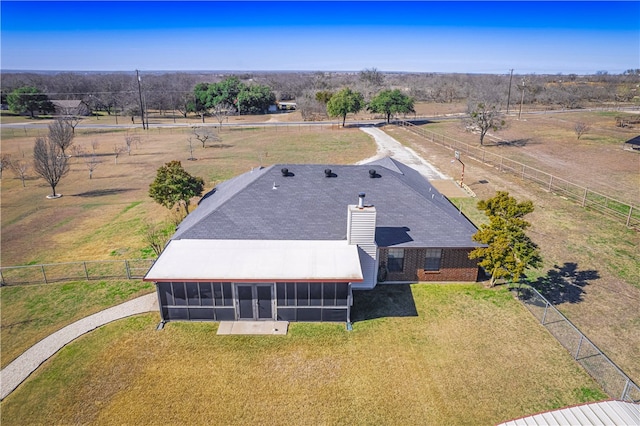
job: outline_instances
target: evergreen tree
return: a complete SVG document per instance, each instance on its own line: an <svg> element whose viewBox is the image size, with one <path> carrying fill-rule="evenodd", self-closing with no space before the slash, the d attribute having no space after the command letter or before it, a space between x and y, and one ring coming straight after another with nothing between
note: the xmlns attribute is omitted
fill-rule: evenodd
<svg viewBox="0 0 640 426"><path fill-rule="evenodd" d="M489 219L489 224L483 224L473 238L473 240L488 246L474 249L468 256L472 259L481 258L479 265L491 274L490 285L495 285L495 281L500 278L505 278L511 281L518 280L523 276L526 269L540 266L542 261L538 247L524 232L531 224L522 218L535 209L531 201L519 202L506 191L499 191L492 199L478 201L477 208L483 210Z"/></svg>
<svg viewBox="0 0 640 426"><path fill-rule="evenodd" d="M391 116L400 113L404 114L414 112L414 102L412 98L404 94L398 89L386 90L382 91L371 100L368 105L368 110L375 113L385 113L387 123L389 123Z"/></svg>
<svg viewBox="0 0 640 426"><path fill-rule="evenodd" d="M171 209L177 204L183 204L187 215L189 212L189 205L191 198L202 195L204 187L204 182L202 178L193 176L183 169L180 162L174 160L166 164L158 169L156 178L149 188L149 196L162 205Z"/></svg>

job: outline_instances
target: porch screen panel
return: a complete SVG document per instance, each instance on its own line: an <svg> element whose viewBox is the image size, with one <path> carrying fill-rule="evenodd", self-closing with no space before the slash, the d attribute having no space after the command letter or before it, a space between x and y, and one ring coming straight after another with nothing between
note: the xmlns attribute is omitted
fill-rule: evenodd
<svg viewBox="0 0 640 426"><path fill-rule="evenodd" d="M295 283L276 283L277 319L285 321L297 321L314 322L323 321L340 322L347 321L349 309L348 303L349 289L349 283L343 282L339 283L331 282L320 283L316 282L299 282Z"/></svg>

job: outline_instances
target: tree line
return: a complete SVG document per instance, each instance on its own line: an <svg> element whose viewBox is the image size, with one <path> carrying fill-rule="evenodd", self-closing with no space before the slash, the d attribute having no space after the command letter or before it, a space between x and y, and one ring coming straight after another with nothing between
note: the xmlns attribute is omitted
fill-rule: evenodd
<svg viewBox="0 0 640 426"><path fill-rule="evenodd" d="M597 73L592 75L559 74L553 75L495 74L386 73L373 68L355 72L318 72L194 73L179 72L169 73L141 73L141 85L143 108L156 111L161 115L186 116L190 114L202 115L202 108L220 104L212 100L221 95L236 113L254 113L265 109L264 100L281 101L295 101L307 119L326 114L326 104L315 98L318 92L337 92L346 87L362 94L366 104L382 90L399 90L417 102L437 102L441 103L464 102L483 93L490 93L503 108L510 102L564 108L580 108L590 103L603 104L617 102L632 102L639 98L640 69L630 69L620 74ZM90 110L112 115L140 116L139 88L135 72L89 73L62 72L58 73L2 73L0 77L2 104L8 104L10 94L17 89L25 87L34 88L51 100L82 100ZM235 96L226 96L239 89ZM224 95L226 89L232 90Z"/></svg>

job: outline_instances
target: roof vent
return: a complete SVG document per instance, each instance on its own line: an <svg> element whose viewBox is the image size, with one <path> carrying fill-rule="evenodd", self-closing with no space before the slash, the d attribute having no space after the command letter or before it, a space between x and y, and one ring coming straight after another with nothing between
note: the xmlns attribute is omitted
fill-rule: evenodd
<svg viewBox="0 0 640 426"><path fill-rule="evenodd" d="M375 169L370 169L369 172L369 177L372 178L378 178L382 176L380 175L379 175Z"/></svg>
<svg viewBox="0 0 640 426"><path fill-rule="evenodd" d="M294 175L293 174L289 172L288 168L282 168L281 170L282 176L286 177L290 176Z"/></svg>
<svg viewBox="0 0 640 426"><path fill-rule="evenodd" d="M359 209L363 209L364 207L364 202L365 194L364 192L360 192L358 195L359 199L358 206Z"/></svg>
<svg viewBox="0 0 640 426"><path fill-rule="evenodd" d="M332 177L336 177L338 176L334 173L333 173L331 169L325 169L324 171L325 177L331 178Z"/></svg>

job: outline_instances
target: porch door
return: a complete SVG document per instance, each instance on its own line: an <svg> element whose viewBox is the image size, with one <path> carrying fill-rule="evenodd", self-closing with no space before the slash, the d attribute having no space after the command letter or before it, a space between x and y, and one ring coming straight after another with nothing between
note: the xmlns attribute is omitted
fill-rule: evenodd
<svg viewBox="0 0 640 426"><path fill-rule="evenodd" d="M238 320L273 320L273 284L236 284L237 306Z"/></svg>

